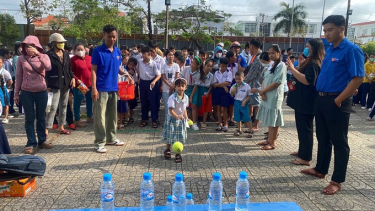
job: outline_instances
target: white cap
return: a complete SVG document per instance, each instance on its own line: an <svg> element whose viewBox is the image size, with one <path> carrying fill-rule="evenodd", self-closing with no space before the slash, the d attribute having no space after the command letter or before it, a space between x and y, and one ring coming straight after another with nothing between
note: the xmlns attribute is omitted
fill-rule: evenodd
<svg viewBox="0 0 375 211"><path fill-rule="evenodd" d="M224 48L224 44L221 42L216 45L218 46L222 46L220 47Z"/></svg>
<svg viewBox="0 0 375 211"><path fill-rule="evenodd" d="M49 42L52 43L53 41L58 42L67 42L67 40L65 40L65 39L62 35L58 33L56 33L52 34L49 38Z"/></svg>

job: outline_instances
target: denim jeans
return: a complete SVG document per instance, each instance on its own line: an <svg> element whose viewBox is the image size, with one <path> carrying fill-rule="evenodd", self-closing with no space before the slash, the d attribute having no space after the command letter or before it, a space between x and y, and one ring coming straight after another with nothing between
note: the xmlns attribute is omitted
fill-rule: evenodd
<svg viewBox="0 0 375 211"><path fill-rule="evenodd" d="M364 83L362 84L361 97L361 105L362 107L366 107L367 97L369 93L371 85L368 83Z"/></svg>
<svg viewBox="0 0 375 211"><path fill-rule="evenodd" d="M93 103L94 105L94 121L95 147L103 147L107 142L111 142L115 141L116 137L117 117L117 106L118 96L117 92L99 92L99 99Z"/></svg>
<svg viewBox="0 0 375 211"><path fill-rule="evenodd" d="M46 141L46 135L45 131L46 125L46 109L48 96L46 91L36 92L30 92L21 90L20 99L24 107L25 119L25 128L27 136L28 141L27 142L26 147L35 147L42 144ZM36 129L37 134L38 138L38 143L36 140L34 125L35 118L37 120Z"/></svg>
<svg viewBox="0 0 375 211"><path fill-rule="evenodd" d="M67 107L69 96L69 88L68 88L61 90L57 89L53 89L49 90L53 93L53 96L52 103L50 111L47 115L47 124L46 128L51 129L53 125L54 117L58 108L59 108L58 121L59 125L65 125L66 123L66 117Z"/></svg>
<svg viewBox="0 0 375 211"><path fill-rule="evenodd" d="M92 100L91 93L91 89L90 87L90 91L87 92L85 96L83 96L82 92L80 91L76 88L74 88L74 101L73 106L75 121L79 121L80 119L80 108L82 99L85 97L86 99L86 105L87 113L87 117L92 117Z"/></svg>

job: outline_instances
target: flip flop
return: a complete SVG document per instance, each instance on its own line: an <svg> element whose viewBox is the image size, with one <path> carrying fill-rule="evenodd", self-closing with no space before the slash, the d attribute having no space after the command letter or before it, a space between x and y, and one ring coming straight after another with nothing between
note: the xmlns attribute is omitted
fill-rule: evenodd
<svg viewBox="0 0 375 211"><path fill-rule="evenodd" d="M313 168L309 168L311 169L305 169L301 170L301 173L312 176L322 179L324 179L326 175L324 174L319 173Z"/></svg>
<svg viewBox="0 0 375 211"><path fill-rule="evenodd" d="M228 127L224 126L223 128L222 126L222 131L225 132L229 131L228 130Z"/></svg>
<svg viewBox="0 0 375 211"><path fill-rule="evenodd" d="M290 153L290 155L294 156L298 156L298 152L294 152Z"/></svg>
<svg viewBox="0 0 375 211"><path fill-rule="evenodd" d="M292 160L291 163L295 165L301 165L310 166L310 163L302 163L299 161L297 160L299 159L294 159L296 160Z"/></svg>
<svg viewBox="0 0 375 211"><path fill-rule="evenodd" d="M269 144L268 141L265 141L263 142L256 143L258 144L256 145L265 146Z"/></svg>
<svg viewBox="0 0 375 211"><path fill-rule="evenodd" d="M269 144L267 145L262 147L261 150L274 150L276 146L275 145L271 145Z"/></svg>
<svg viewBox="0 0 375 211"><path fill-rule="evenodd" d="M177 163L181 163L182 162L182 158L180 154L176 154L175 157L175 162Z"/></svg>
<svg viewBox="0 0 375 211"><path fill-rule="evenodd" d="M331 181L327 187L322 191L324 195L333 195L337 193L337 192L341 190L341 184L336 182Z"/></svg>
<svg viewBox="0 0 375 211"><path fill-rule="evenodd" d="M164 152L164 155L165 159L171 159L171 150L170 149L166 149Z"/></svg>
<svg viewBox="0 0 375 211"><path fill-rule="evenodd" d="M238 136L242 135L242 132L240 130L236 130L236 133L235 131L234 136Z"/></svg>
<svg viewBox="0 0 375 211"><path fill-rule="evenodd" d="M58 130L58 134L71 135L71 132L67 130L63 129L65 130L59 131Z"/></svg>

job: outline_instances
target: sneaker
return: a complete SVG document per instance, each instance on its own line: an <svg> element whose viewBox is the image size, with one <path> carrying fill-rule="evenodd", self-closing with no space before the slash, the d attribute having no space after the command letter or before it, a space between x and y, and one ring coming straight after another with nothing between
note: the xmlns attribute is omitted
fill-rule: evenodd
<svg viewBox="0 0 375 211"><path fill-rule="evenodd" d="M104 147L95 147L95 150L99 153L106 153L108 150Z"/></svg>
<svg viewBox="0 0 375 211"><path fill-rule="evenodd" d="M19 118L19 114L20 115L18 111L15 111L15 112L10 115L12 115L17 118L18 116Z"/></svg>
<svg viewBox="0 0 375 211"><path fill-rule="evenodd" d="M112 142L107 142L106 145L121 146L123 146L125 143L117 139Z"/></svg>
<svg viewBox="0 0 375 211"><path fill-rule="evenodd" d="M366 107L361 107L361 109L366 109Z"/></svg>
<svg viewBox="0 0 375 211"><path fill-rule="evenodd" d="M94 121L93 117L87 117L87 118L86 122L89 123L93 123Z"/></svg>
<svg viewBox="0 0 375 211"><path fill-rule="evenodd" d="M198 131L199 129L198 125L195 123L192 125L193 130Z"/></svg>
<svg viewBox="0 0 375 211"><path fill-rule="evenodd" d="M368 121L372 121L372 118L371 117L367 117L366 120Z"/></svg>
<svg viewBox="0 0 375 211"><path fill-rule="evenodd" d="M2 122L4 124L8 124L9 122L9 120L7 119L3 119Z"/></svg>
<svg viewBox="0 0 375 211"><path fill-rule="evenodd" d="M10 114L9 116L8 114L8 118L14 118L14 116Z"/></svg>

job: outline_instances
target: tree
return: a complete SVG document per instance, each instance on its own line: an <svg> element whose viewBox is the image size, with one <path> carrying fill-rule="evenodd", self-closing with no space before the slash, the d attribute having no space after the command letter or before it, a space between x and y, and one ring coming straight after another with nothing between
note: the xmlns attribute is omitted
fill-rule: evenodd
<svg viewBox="0 0 375 211"><path fill-rule="evenodd" d="M234 36L243 36L243 32L242 31L235 28L234 25L236 24L229 22L225 22L224 25L223 29L225 29L223 30L227 32L231 35L230 36L236 35Z"/></svg>
<svg viewBox="0 0 375 211"><path fill-rule="evenodd" d="M26 35L30 35L30 29L31 23L35 20L42 17L42 16L46 11L50 11L56 8L57 2L59 1L39 0L21 0L21 2L20 7L23 14L27 21L27 26Z"/></svg>
<svg viewBox="0 0 375 211"><path fill-rule="evenodd" d="M367 42L369 43L360 46L364 53L367 53L368 55L374 52L375 52L375 42Z"/></svg>
<svg viewBox="0 0 375 211"><path fill-rule="evenodd" d="M119 33L130 34L131 30L132 24L129 18L124 16L119 16L118 10L110 5L106 5L102 3L95 0L71 0L71 8L75 8L72 11L75 16L66 28L64 28L64 34L76 37L78 40L82 40L87 44L89 40L102 38L101 37L103 25L112 24L117 28Z"/></svg>
<svg viewBox="0 0 375 211"><path fill-rule="evenodd" d="M69 15L71 15L70 0L59 0L57 4L56 2L56 8L59 9L60 13L56 15L54 15L54 18L50 20L48 24L51 28L53 30L59 30L64 28L67 24L69 19Z"/></svg>
<svg viewBox="0 0 375 211"><path fill-rule="evenodd" d="M225 13L222 11L212 10L211 6L207 5L205 1L201 0L198 5L180 7L178 10L174 9L169 13L169 29L172 31L180 32L181 37L194 43L200 49L202 48L201 44L208 43L213 43L213 41L209 35L209 32L211 28L210 24L223 22L225 18L230 17L230 15ZM162 12L155 15L154 19L156 23L158 28L165 28L165 23L166 11L162 11Z"/></svg>
<svg viewBox="0 0 375 211"><path fill-rule="evenodd" d="M13 43L14 42L16 38L20 36L20 32L19 29L16 24L14 17L8 14L0 14L0 41L3 45L8 46L9 46L9 43Z"/></svg>
<svg viewBox="0 0 375 211"><path fill-rule="evenodd" d="M294 31L298 31L299 29L303 29L305 28L307 24L306 24L305 20L307 16L307 12L305 11L305 7L302 3L294 6L294 14L293 11L293 7L292 7L288 4L284 2L280 2L280 6L284 8L276 14L273 19L273 20L278 21L276 20L281 19L276 25L274 31L276 33L280 31L284 31L288 35L286 36L290 37ZM293 28L296 30L291 31L292 14L293 12Z"/></svg>

